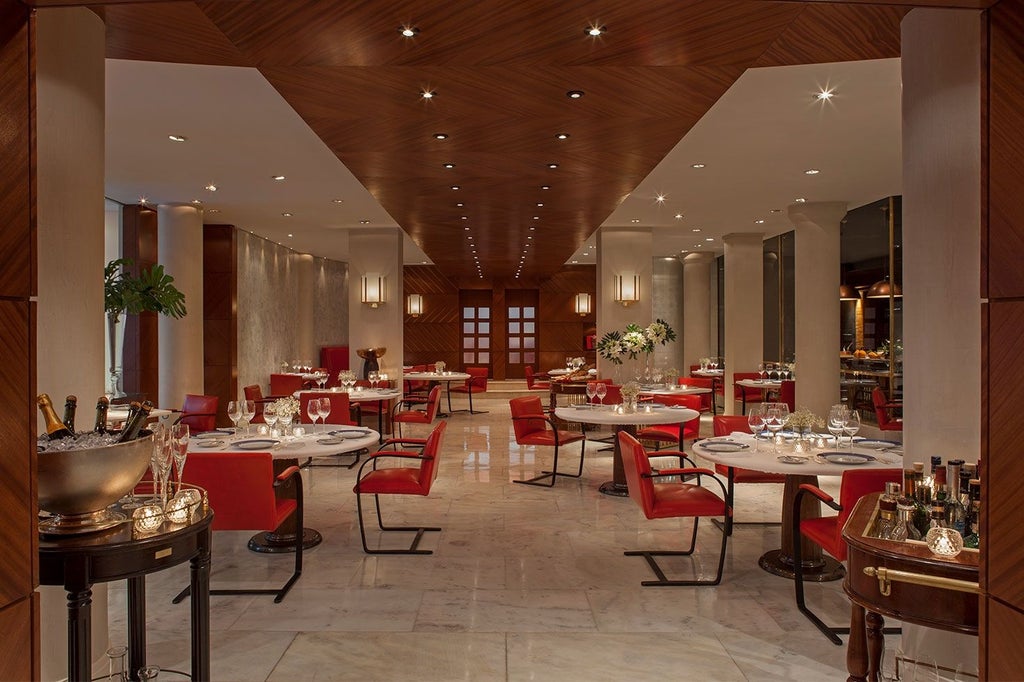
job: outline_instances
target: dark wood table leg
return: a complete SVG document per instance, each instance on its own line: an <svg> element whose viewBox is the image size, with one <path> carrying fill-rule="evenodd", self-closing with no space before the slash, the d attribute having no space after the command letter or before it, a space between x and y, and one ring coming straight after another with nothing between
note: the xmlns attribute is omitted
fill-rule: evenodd
<svg viewBox="0 0 1024 682"><path fill-rule="evenodd" d="M92 593L90 584L73 589L69 586L65 586L67 593L68 627L68 682L89 682L91 678L91 634L90 630L91 612L91 597Z"/></svg>
<svg viewBox="0 0 1024 682"><path fill-rule="evenodd" d="M622 461L622 455L619 443L618 435L620 431L625 431L631 435L636 436L636 425L615 425L615 433L613 455L613 479L602 484L599 488L599 492L607 495L625 497L629 494Z"/></svg>
<svg viewBox="0 0 1024 682"><path fill-rule="evenodd" d="M857 604L852 602L851 607L850 633L847 648L847 668L849 675L846 682L867 682L868 663L865 624L865 609Z"/></svg>
<svg viewBox="0 0 1024 682"><path fill-rule="evenodd" d="M199 537L199 551L190 561L191 612L191 679L196 682L208 682L210 678L210 652L209 648L210 632L209 605L209 586L211 531L207 530Z"/></svg>
<svg viewBox="0 0 1024 682"><path fill-rule="evenodd" d="M787 475L784 487L780 549L767 552L759 560L759 564L763 570L790 579L794 578L793 565L793 553L794 539L792 531L792 505L800 485L806 483L817 485L817 476ZM822 582L840 579L846 574L842 564L831 558L824 555L819 544L800 538L804 580ZM805 494L801 507L801 519L816 518L820 515L820 506L816 498Z"/></svg>
<svg viewBox="0 0 1024 682"><path fill-rule="evenodd" d="M139 680L138 671L147 664L146 657L146 619L145 576L137 576L127 579L127 613L128 635L128 659L127 668L130 680Z"/></svg>
<svg viewBox="0 0 1024 682"><path fill-rule="evenodd" d="M868 610L866 616L866 626L868 682L879 682L881 662L884 645L884 636L883 632L884 620L879 613Z"/></svg>

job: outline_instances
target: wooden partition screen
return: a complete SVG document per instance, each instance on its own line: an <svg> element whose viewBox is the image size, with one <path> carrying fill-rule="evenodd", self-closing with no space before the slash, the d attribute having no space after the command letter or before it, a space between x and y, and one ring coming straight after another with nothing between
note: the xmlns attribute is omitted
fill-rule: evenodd
<svg viewBox="0 0 1024 682"><path fill-rule="evenodd" d="M144 312L137 315L123 315L125 329L122 362L123 369L122 390L133 399L139 397L157 402L159 398L159 371L158 314L154 312ZM124 205L122 209L122 256L132 260L131 272L137 276L139 272L158 263L158 228L157 211L150 207L138 205Z"/></svg>

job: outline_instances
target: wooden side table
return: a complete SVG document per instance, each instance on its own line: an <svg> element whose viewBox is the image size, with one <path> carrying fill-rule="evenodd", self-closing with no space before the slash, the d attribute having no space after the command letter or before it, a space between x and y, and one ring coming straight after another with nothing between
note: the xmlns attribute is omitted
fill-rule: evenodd
<svg viewBox="0 0 1024 682"><path fill-rule="evenodd" d="M130 521L105 531L78 535L41 537L39 543L39 578L42 585L62 585L67 593L68 625L68 681L87 682L91 679L91 636L90 629L92 584L127 579L128 667L132 680L138 680L138 670L146 664L145 575L190 561L191 609L191 679L198 682L210 680L209 633L209 586L212 510L201 508L194 513L192 524L184 526L166 523L154 532L145 535L135 532Z"/></svg>

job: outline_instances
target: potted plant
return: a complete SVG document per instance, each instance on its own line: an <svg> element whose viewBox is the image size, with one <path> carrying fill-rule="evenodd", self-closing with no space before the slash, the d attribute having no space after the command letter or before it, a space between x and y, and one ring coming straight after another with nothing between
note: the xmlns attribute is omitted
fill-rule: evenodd
<svg viewBox="0 0 1024 682"><path fill-rule="evenodd" d="M134 276L128 269L133 265L133 260L121 258L107 262L104 271L104 304L108 325L108 338L110 353L111 393L116 396L123 395L120 390L122 334L117 333L122 314L136 314L146 311L151 311L177 319L184 317L187 313L184 294L173 285L174 278L166 273L162 265L156 264ZM123 326L119 329L123 334Z"/></svg>

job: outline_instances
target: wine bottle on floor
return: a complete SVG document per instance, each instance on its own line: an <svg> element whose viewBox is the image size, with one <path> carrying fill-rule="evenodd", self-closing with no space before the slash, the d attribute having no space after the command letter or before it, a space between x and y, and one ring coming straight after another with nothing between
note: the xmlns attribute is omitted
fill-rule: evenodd
<svg viewBox="0 0 1024 682"><path fill-rule="evenodd" d="M37 404L46 424L47 436L49 440L57 440L65 438L74 437L74 433L65 426L57 415L53 407L52 402L48 394L42 393L37 396Z"/></svg>

